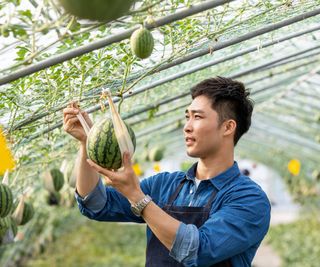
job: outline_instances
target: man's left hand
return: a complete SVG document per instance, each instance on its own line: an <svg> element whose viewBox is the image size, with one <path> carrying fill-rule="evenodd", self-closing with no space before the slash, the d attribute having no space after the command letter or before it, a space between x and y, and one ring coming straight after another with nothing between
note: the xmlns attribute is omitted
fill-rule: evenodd
<svg viewBox="0 0 320 267"><path fill-rule="evenodd" d="M132 165L130 155L128 152L125 152L123 156L123 166L124 168L120 171L115 171L109 170L98 165L88 158L87 161L91 167L95 169L99 173L104 176L107 184L113 187L124 196L132 203L136 203L144 197L144 194L141 189L139 180L135 174Z"/></svg>

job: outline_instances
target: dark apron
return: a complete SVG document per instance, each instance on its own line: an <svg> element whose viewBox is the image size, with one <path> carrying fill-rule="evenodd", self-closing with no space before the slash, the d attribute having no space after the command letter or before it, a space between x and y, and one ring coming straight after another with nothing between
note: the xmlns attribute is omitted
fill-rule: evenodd
<svg viewBox="0 0 320 267"><path fill-rule="evenodd" d="M193 224L200 228L205 222L209 217L210 213L211 205L216 196L216 192L214 192L204 207L175 206L172 205L174 201L178 195L186 179L183 179L173 194L169 197L169 203L163 207L164 211L176 219L186 224ZM184 265L180 263L173 258L169 255L169 251L159 240L153 233L149 242L147 246L146 257L146 267L183 267ZM230 259L211 265L211 267L232 267Z"/></svg>

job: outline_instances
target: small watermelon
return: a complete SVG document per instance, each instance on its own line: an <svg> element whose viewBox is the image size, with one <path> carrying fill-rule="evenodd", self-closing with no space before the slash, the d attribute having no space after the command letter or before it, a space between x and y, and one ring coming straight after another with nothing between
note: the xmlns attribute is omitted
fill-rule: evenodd
<svg viewBox="0 0 320 267"><path fill-rule="evenodd" d="M114 170L119 169L122 165L122 157L115 133L113 124L111 118L106 118L95 124L91 129L88 136L87 141L87 154L90 159L99 165L105 168ZM131 127L127 123L126 125L135 150L136 144L136 140L135 135Z"/></svg>
<svg viewBox="0 0 320 267"><path fill-rule="evenodd" d="M152 161L159 161L163 159L164 155L164 149L165 151L164 147L160 146L155 146L157 147L152 148L149 153L149 159Z"/></svg>
<svg viewBox="0 0 320 267"><path fill-rule="evenodd" d="M51 169L50 172L52 179L54 187L55 190L58 191L63 187L64 183L64 178L63 174L59 169L55 168L53 169Z"/></svg>
<svg viewBox="0 0 320 267"><path fill-rule="evenodd" d="M9 214L12 209L13 205L13 196L11 190L8 186L4 184L0 184L0 217L5 217Z"/></svg>
<svg viewBox="0 0 320 267"><path fill-rule="evenodd" d="M141 27L142 28L138 29L132 33L130 40L130 44L132 52L138 57L142 59L148 58L151 54L153 50L154 46L154 41L153 37L151 33L147 28Z"/></svg>
<svg viewBox="0 0 320 267"><path fill-rule="evenodd" d="M116 19L126 14L130 9L134 1L132 0L89 0L91 1L85 0L59 0L60 3L65 10L69 13L79 18L84 19L94 20L108 22Z"/></svg>
<svg viewBox="0 0 320 267"><path fill-rule="evenodd" d="M34 209L31 203L25 202L24 205L24 207L22 219L20 225L24 225L25 224L31 220L34 214Z"/></svg>
<svg viewBox="0 0 320 267"><path fill-rule="evenodd" d="M0 239L2 239L2 238L5 234L6 233L10 226L10 218L8 217L3 217L5 218L0 218Z"/></svg>

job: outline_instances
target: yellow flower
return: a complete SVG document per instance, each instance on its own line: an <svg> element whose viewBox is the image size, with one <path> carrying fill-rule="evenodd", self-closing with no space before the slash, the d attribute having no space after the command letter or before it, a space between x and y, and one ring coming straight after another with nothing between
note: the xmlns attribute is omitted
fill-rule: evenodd
<svg viewBox="0 0 320 267"><path fill-rule="evenodd" d="M160 164L156 163L153 165L153 168L155 172L160 172L161 168L160 169Z"/></svg>
<svg viewBox="0 0 320 267"><path fill-rule="evenodd" d="M5 137L0 128L0 163L0 175L3 175L7 169L10 170L12 170L15 166L15 162L11 152L9 148L8 147Z"/></svg>
<svg viewBox="0 0 320 267"><path fill-rule="evenodd" d="M300 171L301 165L300 161L296 159L293 159L289 161L288 165L288 169L291 174L295 176L299 175Z"/></svg>
<svg viewBox="0 0 320 267"><path fill-rule="evenodd" d="M139 176L143 175L143 171L141 169L140 164L137 163L132 166L134 171L137 176Z"/></svg>

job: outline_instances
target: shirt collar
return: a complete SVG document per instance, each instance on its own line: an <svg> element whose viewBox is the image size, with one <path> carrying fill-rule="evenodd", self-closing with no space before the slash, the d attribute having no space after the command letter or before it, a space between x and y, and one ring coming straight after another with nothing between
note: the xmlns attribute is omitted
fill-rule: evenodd
<svg viewBox="0 0 320 267"><path fill-rule="evenodd" d="M220 190L229 182L240 174L240 171L238 165L236 161L234 161L234 164L229 168L225 171L216 176L209 179L208 180L219 190ZM186 179L190 180L194 180L196 175L197 162L190 167L186 173Z"/></svg>

